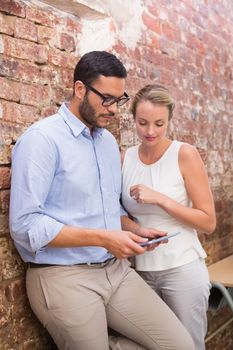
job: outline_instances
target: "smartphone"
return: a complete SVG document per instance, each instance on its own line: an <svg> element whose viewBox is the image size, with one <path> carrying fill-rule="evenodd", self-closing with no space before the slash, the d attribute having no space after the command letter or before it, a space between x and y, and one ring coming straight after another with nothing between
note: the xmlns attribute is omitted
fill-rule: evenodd
<svg viewBox="0 0 233 350"><path fill-rule="evenodd" d="M148 246L155 243L160 242L164 240L170 239L171 238L181 233L182 232L176 232L174 233L168 234L168 235L153 239L149 240L146 242L139 243L139 245L143 247Z"/></svg>

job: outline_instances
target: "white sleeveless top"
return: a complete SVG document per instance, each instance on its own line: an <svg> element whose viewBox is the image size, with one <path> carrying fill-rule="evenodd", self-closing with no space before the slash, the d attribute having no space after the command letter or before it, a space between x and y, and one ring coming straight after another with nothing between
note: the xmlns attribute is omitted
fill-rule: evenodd
<svg viewBox="0 0 233 350"><path fill-rule="evenodd" d="M191 206L185 187L183 178L180 171L178 160L179 149L183 143L174 140L169 147L159 160L153 164L147 165L141 162L138 153L139 145L129 148L126 152L122 169L123 177L122 201L125 208L137 221L142 227L153 228L166 231L169 233L180 231L182 233L170 239L167 244L162 244L150 252L145 252L144 254L136 256L135 261L135 268L139 271L156 271L163 270L184 265L197 259L206 257L206 253L202 247L195 230L178 221L172 217L157 205L143 204L139 204L129 196L130 186L138 184L143 184L168 196L184 206Z"/></svg>

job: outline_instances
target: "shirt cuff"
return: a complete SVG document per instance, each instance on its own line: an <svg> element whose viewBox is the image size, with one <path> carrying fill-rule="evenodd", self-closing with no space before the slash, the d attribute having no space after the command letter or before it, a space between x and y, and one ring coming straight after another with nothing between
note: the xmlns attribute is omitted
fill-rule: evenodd
<svg viewBox="0 0 233 350"><path fill-rule="evenodd" d="M32 251L35 252L41 249L47 245L50 241L52 241L61 230L64 225L56 220L46 216L43 217L43 218L36 222L33 226L28 232L29 240Z"/></svg>

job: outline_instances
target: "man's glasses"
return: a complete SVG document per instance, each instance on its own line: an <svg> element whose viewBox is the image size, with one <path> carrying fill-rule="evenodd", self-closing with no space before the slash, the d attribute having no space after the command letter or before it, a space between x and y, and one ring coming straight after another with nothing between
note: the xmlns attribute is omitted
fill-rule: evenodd
<svg viewBox="0 0 233 350"><path fill-rule="evenodd" d="M117 98L112 96L108 96L104 95L88 84L85 83L84 85L91 91L97 95L102 99L102 104L104 107L108 107L114 104L115 102L117 105L117 107L119 107L125 104L130 98L125 91L123 96Z"/></svg>

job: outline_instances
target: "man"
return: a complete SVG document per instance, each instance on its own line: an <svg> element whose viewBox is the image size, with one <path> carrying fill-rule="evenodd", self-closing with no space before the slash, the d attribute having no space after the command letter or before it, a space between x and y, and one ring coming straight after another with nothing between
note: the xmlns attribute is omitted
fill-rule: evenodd
<svg viewBox="0 0 233 350"><path fill-rule="evenodd" d="M137 244L146 240L142 236L155 237L159 231L140 228L135 224L126 222L136 233L121 230L119 200L121 189L120 157L116 141L112 135L104 128L115 114L118 107L128 101L129 97L125 92L126 70L120 61L111 53L94 51L86 54L81 58L74 71L74 94L70 103L62 105L58 113L34 124L18 140L13 153L10 216L11 233L17 248L23 259L28 265L26 280L27 292L31 306L36 315L52 336L60 350L95 350L120 349L169 349L186 350L193 349L192 341L183 327L173 314L161 300L129 266L127 257L143 253L146 249ZM121 335L108 339L108 326Z"/></svg>

